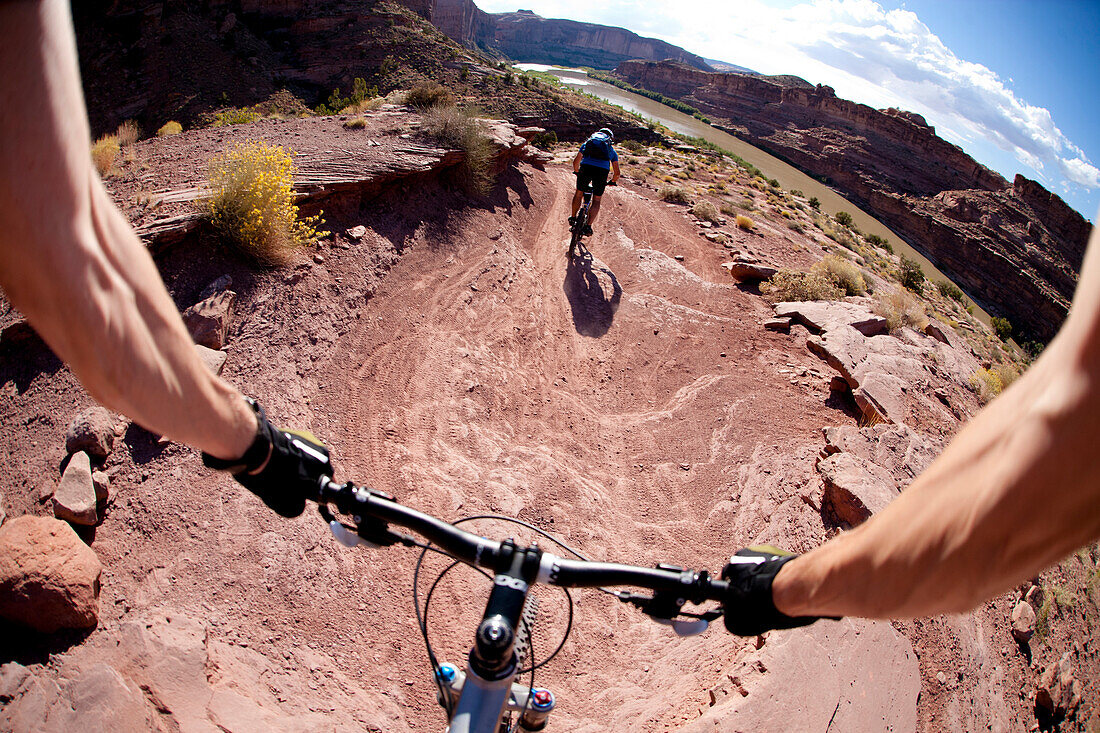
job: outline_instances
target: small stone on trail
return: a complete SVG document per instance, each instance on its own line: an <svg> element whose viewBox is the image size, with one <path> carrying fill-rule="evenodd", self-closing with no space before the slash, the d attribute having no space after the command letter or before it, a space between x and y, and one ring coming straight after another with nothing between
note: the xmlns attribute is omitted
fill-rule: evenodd
<svg viewBox="0 0 1100 733"><path fill-rule="evenodd" d="M194 342L212 349L221 349L225 344L232 315L232 310L236 294L233 290L225 290L208 297L195 304L183 312L182 317Z"/></svg>
<svg viewBox="0 0 1100 733"><path fill-rule="evenodd" d="M194 347L200 359L211 372L216 375L220 375L228 354L223 351L214 350L196 343Z"/></svg>
<svg viewBox="0 0 1100 733"><path fill-rule="evenodd" d="M108 474L101 471L93 471L91 476L94 488L95 495L97 502L104 502L109 498L110 488L110 478Z"/></svg>
<svg viewBox="0 0 1100 733"><path fill-rule="evenodd" d="M679 254L674 256L675 261L683 262L685 259L684 255Z"/></svg>
<svg viewBox="0 0 1100 733"><path fill-rule="evenodd" d="M66 450L70 453L85 451L99 458L106 458L112 449L115 437L114 431L115 419L111 412L103 407L95 405L79 413L71 422L66 433Z"/></svg>
<svg viewBox="0 0 1100 733"><path fill-rule="evenodd" d="M325 260L324 261L324 256L320 253L316 253L313 258L316 263L319 264L323 264Z"/></svg>
<svg viewBox="0 0 1100 733"><path fill-rule="evenodd" d="M86 452L80 451L72 455L53 497L53 506L55 517L76 524L93 526L97 523L96 500L96 493L91 471L89 458Z"/></svg>
<svg viewBox="0 0 1100 733"><path fill-rule="evenodd" d="M1035 611L1027 601L1020 601L1014 608L1011 615L1012 627L1012 633L1015 639L1021 643L1027 643L1032 637L1036 630L1036 615Z"/></svg>
<svg viewBox="0 0 1100 733"><path fill-rule="evenodd" d="M773 318L765 321L764 326L766 330L789 333L791 326L791 318Z"/></svg>
<svg viewBox="0 0 1100 733"><path fill-rule="evenodd" d="M359 225L349 229L345 232L351 239L360 240L367 234L367 228L363 225Z"/></svg>

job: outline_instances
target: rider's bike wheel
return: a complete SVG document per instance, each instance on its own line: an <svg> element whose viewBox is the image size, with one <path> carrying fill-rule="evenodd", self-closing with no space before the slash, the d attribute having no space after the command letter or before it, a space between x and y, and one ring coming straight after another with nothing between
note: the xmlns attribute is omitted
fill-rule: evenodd
<svg viewBox="0 0 1100 733"><path fill-rule="evenodd" d="M571 260L575 256L577 243L579 243L583 235L583 230L586 223L586 218L583 213L579 212L575 222L571 229L571 238L568 252L568 256Z"/></svg>

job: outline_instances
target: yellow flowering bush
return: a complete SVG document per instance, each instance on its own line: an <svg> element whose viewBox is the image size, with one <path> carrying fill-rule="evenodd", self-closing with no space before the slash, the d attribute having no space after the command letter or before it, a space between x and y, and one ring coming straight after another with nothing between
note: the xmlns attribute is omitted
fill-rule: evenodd
<svg viewBox="0 0 1100 733"><path fill-rule="evenodd" d="M217 232L239 249L264 266L277 266L289 262L296 247L314 244L329 233L317 230L324 223L320 215L299 219L298 208L293 202L292 186L295 167L290 155L280 146L269 145L261 141L247 141L231 148L214 158L210 163L208 177L212 195L207 204L211 222Z"/></svg>

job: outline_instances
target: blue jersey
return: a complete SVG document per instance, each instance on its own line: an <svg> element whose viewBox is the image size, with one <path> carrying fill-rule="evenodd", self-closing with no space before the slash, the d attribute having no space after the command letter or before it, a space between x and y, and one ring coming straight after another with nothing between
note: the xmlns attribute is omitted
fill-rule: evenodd
<svg viewBox="0 0 1100 733"><path fill-rule="evenodd" d="M589 165L610 170L612 161L617 161L618 157L609 138L601 133L596 133L581 146L582 159L581 165Z"/></svg>

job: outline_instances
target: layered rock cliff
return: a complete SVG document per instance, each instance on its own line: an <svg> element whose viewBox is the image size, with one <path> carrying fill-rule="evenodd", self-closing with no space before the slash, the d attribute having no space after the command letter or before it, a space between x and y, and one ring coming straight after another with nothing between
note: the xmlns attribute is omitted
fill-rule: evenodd
<svg viewBox="0 0 1100 733"><path fill-rule="evenodd" d="M629 83L687 102L703 111L715 124L828 182L889 226L932 261L989 312L1005 317L1034 337L1049 341L1064 319L1074 292L1091 225L1057 196L1020 175L1011 183L968 156L962 149L940 138L920 115L895 109L879 110L836 97L833 89L794 78L704 72L681 64L626 61L615 72Z"/></svg>
<svg viewBox="0 0 1100 733"><path fill-rule="evenodd" d="M546 19L526 9L511 13L490 14L481 11L472 0L433 0L431 13L427 17L445 34L464 45L501 53L516 61L573 66L587 66L600 69L614 69L620 62L630 59L657 60L672 59L698 69L707 70L711 68L704 59L681 48L657 39L643 37L622 28L562 19Z"/></svg>

